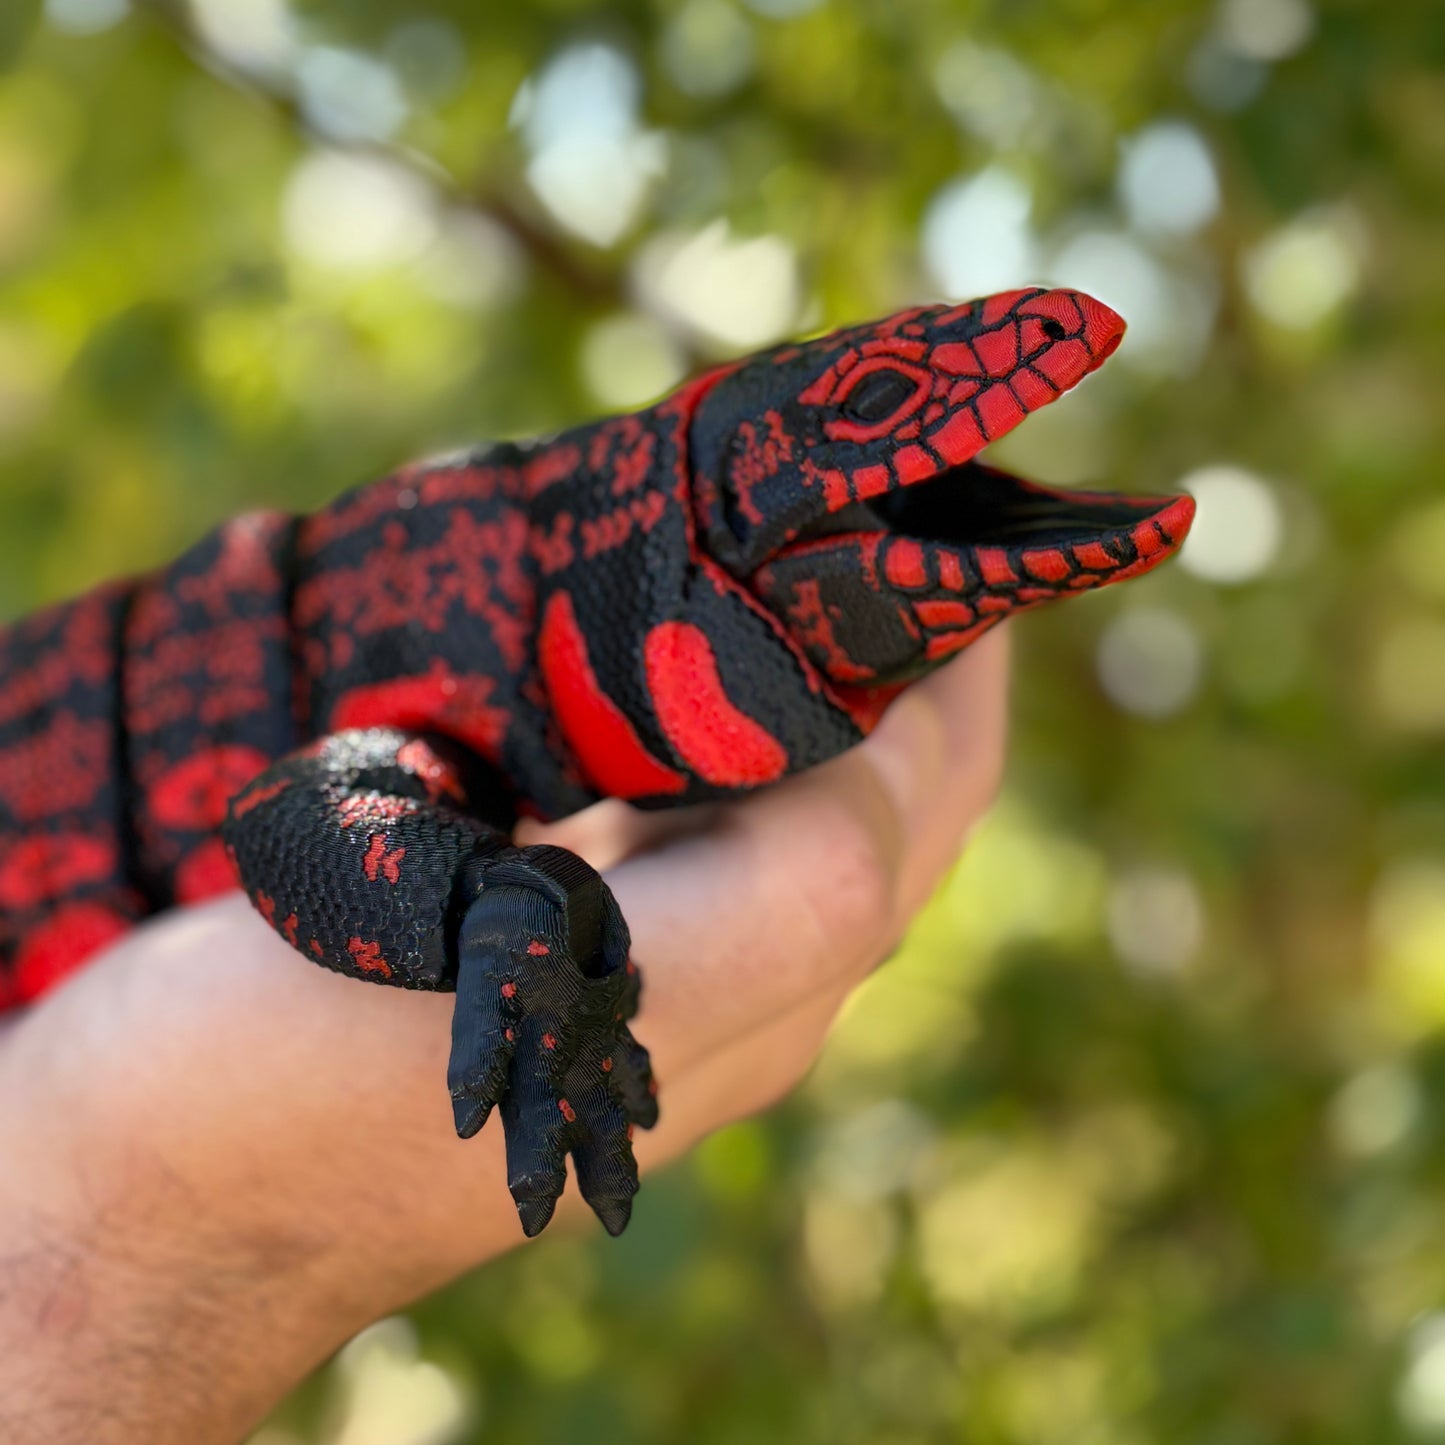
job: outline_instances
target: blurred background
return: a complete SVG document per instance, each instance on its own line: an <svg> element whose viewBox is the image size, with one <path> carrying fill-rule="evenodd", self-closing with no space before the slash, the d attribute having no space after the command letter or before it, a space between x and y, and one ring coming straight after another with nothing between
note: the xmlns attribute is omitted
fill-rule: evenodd
<svg viewBox="0 0 1445 1445"><path fill-rule="evenodd" d="M626 1238L551 1237L361 1337L278 1412L257 1445L444 1445L448 1442L752 1442L1269 1445L1445 1438L1445 46L1439 0L543 0L500 6L457 0L5 0L0 7L0 618L169 557L230 512L259 504L307 508L412 456L476 438L533 433L648 401L704 361L909 303L1045 281L1084 287L1133 323L1115 363L999 448L1004 461L1050 481L1193 490L1200 519L1180 562L1143 583L1018 623L1017 740L1006 796L899 955L853 1002L808 1085L771 1117L729 1129L645 1189Z"/></svg>

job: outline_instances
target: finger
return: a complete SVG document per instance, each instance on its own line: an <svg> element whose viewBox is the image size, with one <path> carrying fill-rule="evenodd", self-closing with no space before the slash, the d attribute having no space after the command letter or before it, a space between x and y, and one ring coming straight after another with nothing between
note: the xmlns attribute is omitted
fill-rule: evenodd
<svg viewBox="0 0 1445 1445"><path fill-rule="evenodd" d="M695 1061L668 1086L663 1124L654 1133L637 1135L633 1145L643 1173L691 1148L701 1138L722 1126L768 1109L794 1089L806 1074L849 993L841 987L813 999L707 1057Z"/></svg>
<svg viewBox="0 0 1445 1445"><path fill-rule="evenodd" d="M991 804L1001 781L1006 752L1008 707L1009 640L1002 627L985 636L955 661L907 691L888 711L873 734L856 752L875 772L897 812L906 821L904 853L899 872L896 901L901 920L909 919L926 901L959 854L968 835Z"/></svg>

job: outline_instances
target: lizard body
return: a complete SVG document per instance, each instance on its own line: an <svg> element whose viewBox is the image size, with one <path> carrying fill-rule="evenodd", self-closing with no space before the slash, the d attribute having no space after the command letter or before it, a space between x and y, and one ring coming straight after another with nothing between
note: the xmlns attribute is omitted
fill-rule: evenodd
<svg viewBox="0 0 1445 1445"><path fill-rule="evenodd" d="M233 519L162 572L104 588L0 631L0 1009L33 1001L147 914L243 885L270 925L313 962L376 983L457 991L450 1084L458 1132L469 1136L501 1105L513 1193L529 1234L548 1222L572 1153L582 1192L614 1233L625 1225L636 1184L629 1128L656 1118L646 1054L626 1028L639 994L624 923L598 875L562 849L512 847L508 831L520 812L556 818L607 795L664 807L739 794L819 763L861 740L899 690L1013 612L1147 571L1178 548L1193 513L1189 499L1053 492L980 465L976 453L1101 364L1123 335L1118 316L1079 292L1028 289L958 306L928 306L712 370L654 406L533 443L504 443L404 469L304 518L264 512Z"/></svg>

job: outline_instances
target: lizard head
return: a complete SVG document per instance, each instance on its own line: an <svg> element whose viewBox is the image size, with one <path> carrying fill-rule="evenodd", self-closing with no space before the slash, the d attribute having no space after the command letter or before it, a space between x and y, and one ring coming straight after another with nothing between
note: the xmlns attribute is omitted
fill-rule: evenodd
<svg viewBox="0 0 1445 1445"><path fill-rule="evenodd" d="M977 453L1102 364L1123 339L1124 323L1109 307L1075 290L1032 288L960 305L927 307L762 354L712 378L693 409L689 442L698 537L705 550L780 620L834 686L872 688L905 682L959 649L1010 613L1153 568L1179 547L1193 517L1188 496L1143 497L1047 489L978 462Z"/></svg>

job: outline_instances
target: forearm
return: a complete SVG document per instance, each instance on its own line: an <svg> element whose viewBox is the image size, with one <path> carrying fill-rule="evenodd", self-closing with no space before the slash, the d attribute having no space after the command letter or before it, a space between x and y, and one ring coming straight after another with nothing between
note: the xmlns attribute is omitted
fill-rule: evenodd
<svg viewBox="0 0 1445 1445"><path fill-rule="evenodd" d="M463 1144L454 1135L445 1077L451 997L368 985L307 965L235 895L141 928L0 1036L0 1438L13 1445L216 1445L239 1438L288 1388L358 1328L522 1241L496 1126ZM646 985L636 1033L651 1051L662 1090L662 1123L635 1140L643 1171L683 1151L709 1130L773 1102L802 1076L844 995L888 950L991 796L1002 756L1004 651L992 641L904 696L863 748L739 805L658 817L604 804L545 832L604 871L629 922ZM562 1209L581 1212L572 1190Z"/></svg>
<svg viewBox="0 0 1445 1445"><path fill-rule="evenodd" d="M523 1240L505 1181L498 1128L462 1145L455 1137L439 1072L449 1033L448 997L365 986L302 965L235 898L146 929L19 1025L0 1047L0 1157L8 1161L1 1205L7 1224L0 1264L0 1437L11 1442L219 1442L236 1438L297 1380L358 1328ZM831 996L747 1042L748 1063L725 1043L692 1067L674 1057L663 1128L637 1141L644 1168L680 1151L719 1120L762 1106L794 1080L812 1051L799 1044L805 1028L820 1037L837 997ZM249 959L233 947L237 930L247 935Z"/></svg>

